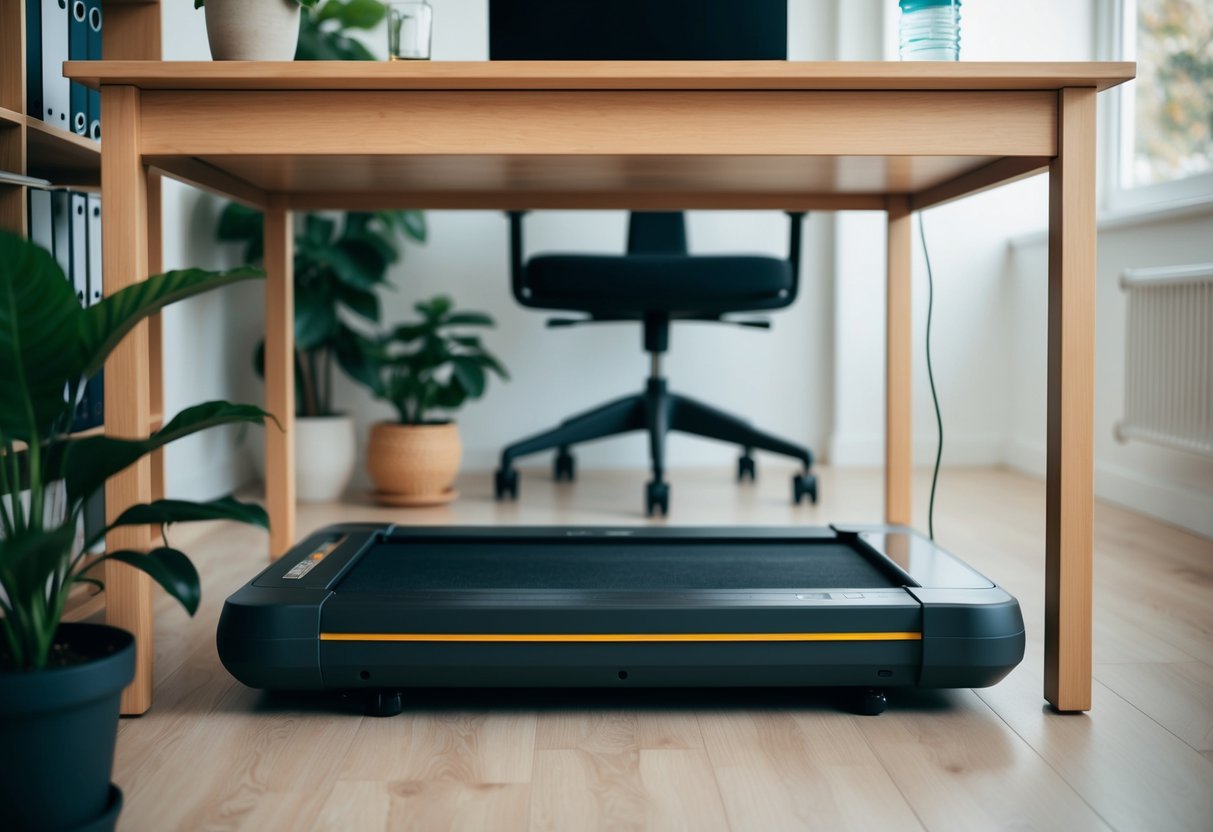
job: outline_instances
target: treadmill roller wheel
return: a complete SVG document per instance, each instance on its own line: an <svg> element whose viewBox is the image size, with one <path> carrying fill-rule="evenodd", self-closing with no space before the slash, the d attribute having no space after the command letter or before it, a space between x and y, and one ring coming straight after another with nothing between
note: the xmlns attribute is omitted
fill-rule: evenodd
<svg viewBox="0 0 1213 832"><path fill-rule="evenodd" d="M669 498L669 485L663 482L651 481L646 486L646 516L653 516L659 509L662 516L668 516Z"/></svg>
<svg viewBox="0 0 1213 832"><path fill-rule="evenodd" d="M793 493L793 503L799 505L806 496L812 504L818 503L818 490L817 479L815 475L810 473L796 474L792 479Z"/></svg>
<svg viewBox="0 0 1213 832"><path fill-rule="evenodd" d="M378 717L391 717L399 714L403 711L402 691L377 689L364 692L364 711L367 716Z"/></svg>
<svg viewBox="0 0 1213 832"><path fill-rule="evenodd" d="M754 458L748 454L743 454L738 460L737 482L742 482L748 479L751 483L756 480L756 464Z"/></svg>
<svg viewBox="0 0 1213 832"><path fill-rule="evenodd" d="M567 448L561 448L555 458L554 463L554 480L557 482L567 481L572 482L575 478L575 461L573 455L569 452Z"/></svg>
<svg viewBox="0 0 1213 832"><path fill-rule="evenodd" d="M516 469L510 468L500 468L495 473L494 487L495 489L495 496L498 501L504 500L507 496L512 499L516 499L518 495L518 474Z"/></svg>
<svg viewBox="0 0 1213 832"><path fill-rule="evenodd" d="M882 689L872 688L865 689L859 688L852 693L853 698L850 704L851 711L856 715L869 716L876 716L881 714L886 710L887 702L886 692Z"/></svg>

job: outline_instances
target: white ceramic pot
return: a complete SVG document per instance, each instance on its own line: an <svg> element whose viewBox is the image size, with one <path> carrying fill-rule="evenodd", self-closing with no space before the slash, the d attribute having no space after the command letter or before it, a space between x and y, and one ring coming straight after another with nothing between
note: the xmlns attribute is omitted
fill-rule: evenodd
<svg viewBox="0 0 1213 832"><path fill-rule="evenodd" d="M338 501L348 486L355 468L357 458L355 424L352 416L337 415L326 417L295 417L294 441L296 484L296 498L299 502L324 503ZM252 455L263 481L265 477L264 462L264 444L257 435L252 435L254 445L258 446ZM270 423L265 430L277 430Z"/></svg>
<svg viewBox="0 0 1213 832"><path fill-rule="evenodd" d="M204 7L209 45L214 60L290 61L294 59L299 34L301 8L295 0L206 0Z"/></svg>

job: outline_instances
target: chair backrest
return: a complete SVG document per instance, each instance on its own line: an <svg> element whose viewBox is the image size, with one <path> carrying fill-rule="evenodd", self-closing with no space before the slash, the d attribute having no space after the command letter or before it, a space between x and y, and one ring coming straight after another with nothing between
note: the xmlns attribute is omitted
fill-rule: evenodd
<svg viewBox="0 0 1213 832"><path fill-rule="evenodd" d="M686 255L688 251L685 217L682 212L632 212L629 216L627 248L628 254L638 255L645 254Z"/></svg>
<svg viewBox="0 0 1213 832"><path fill-rule="evenodd" d="M787 0L489 0L489 52L491 60L785 60L787 51Z"/></svg>

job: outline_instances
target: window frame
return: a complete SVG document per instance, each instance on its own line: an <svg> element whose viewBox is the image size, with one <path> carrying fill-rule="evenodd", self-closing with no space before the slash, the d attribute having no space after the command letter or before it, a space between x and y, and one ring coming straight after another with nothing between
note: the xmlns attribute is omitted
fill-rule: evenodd
<svg viewBox="0 0 1213 832"><path fill-rule="evenodd" d="M1100 131L1103 147L1099 163L1100 207L1103 214L1117 216L1202 206L1213 206L1213 172L1193 175L1171 181L1142 185L1125 185L1125 170L1133 139L1134 94L1137 81L1131 81L1112 90L1101 108ZM1137 0L1096 0L1096 25L1095 42L1098 58L1105 60L1136 61L1135 25L1128 27L1125 22L1136 19Z"/></svg>

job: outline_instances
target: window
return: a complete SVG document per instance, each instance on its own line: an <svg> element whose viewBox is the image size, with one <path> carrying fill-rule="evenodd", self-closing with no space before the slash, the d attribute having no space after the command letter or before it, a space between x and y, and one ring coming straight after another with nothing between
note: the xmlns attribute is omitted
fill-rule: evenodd
<svg viewBox="0 0 1213 832"><path fill-rule="evenodd" d="M1116 115L1112 120L1108 207L1114 211L1213 198L1213 0L1118 0L1119 13L1112 29L1112 56L1137 61L1137 80L1121 88Z"/></svg>

